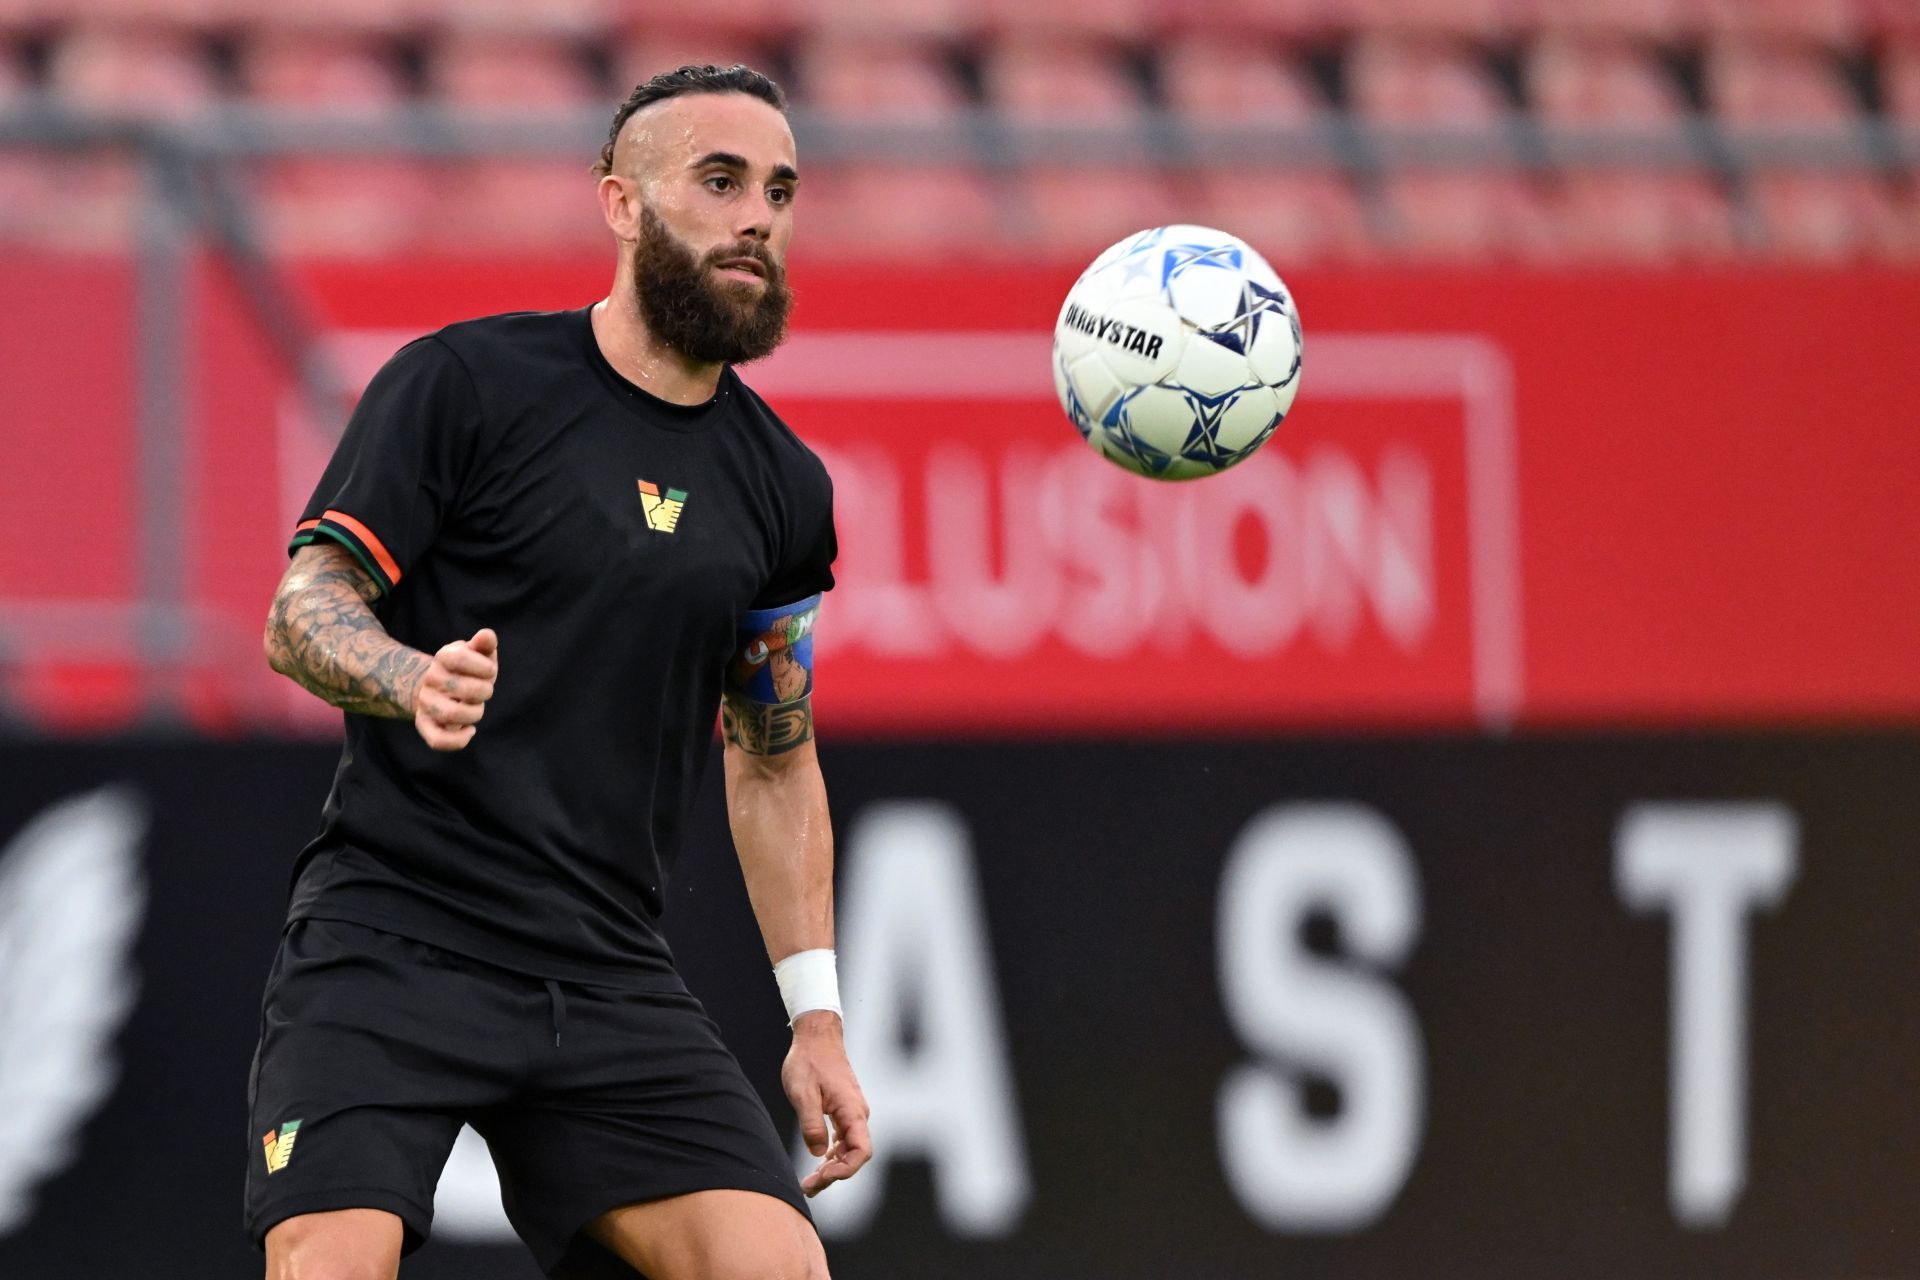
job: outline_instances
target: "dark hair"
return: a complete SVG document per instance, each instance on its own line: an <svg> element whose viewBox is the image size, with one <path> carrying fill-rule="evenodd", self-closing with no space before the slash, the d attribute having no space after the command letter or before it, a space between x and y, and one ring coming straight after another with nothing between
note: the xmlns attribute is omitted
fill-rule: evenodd
<svg viewBox="0 0 1920 1280"><path fill-rule="evenodd" d="M605 176L612 171L615 146L623 126L635 112L653 103L688 94L739 92L758 98L784 113L786 109L784 96L778 85L765 75L743 64L723 68L712 64L690 64L654 76L638 85L615 112L608 136L593 171L598 176Z"/></svg>

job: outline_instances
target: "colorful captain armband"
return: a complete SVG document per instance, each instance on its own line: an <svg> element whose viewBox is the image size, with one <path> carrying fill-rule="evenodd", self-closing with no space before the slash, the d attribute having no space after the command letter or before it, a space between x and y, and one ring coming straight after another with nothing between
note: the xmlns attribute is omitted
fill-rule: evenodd
<svg viewBox="0 0 1920 1280"><path fill-rule="evenodd" d="M728 691L734 696L770 706L792 703L807 697L812 692L813 632L822 597L818 593L793 603L772 608L749 611L741 620L736 650L727 674Z"/></svg>

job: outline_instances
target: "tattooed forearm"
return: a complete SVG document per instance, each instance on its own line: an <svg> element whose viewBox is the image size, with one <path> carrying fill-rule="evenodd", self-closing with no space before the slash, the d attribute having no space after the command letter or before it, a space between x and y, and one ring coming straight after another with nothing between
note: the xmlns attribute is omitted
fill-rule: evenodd
<svg viewBox="0 0 1920 1280"><path fill-rule="evenodd" d="M379 594L378 587L343 547L318 543L300 549L275 595L266 630L265 643L270 666L325 701L348 712L393 718L413 718L413 693L432 659L390 637L369 607Z"/></svg>
<svg viewBox="0 0 1920 1280"><path fill-rule="evenodd" d="M778 755L796 748L812 738L810 698L777 705L768 705L728 692L722 703L722 731L727 742L752 755Z"/></svg>

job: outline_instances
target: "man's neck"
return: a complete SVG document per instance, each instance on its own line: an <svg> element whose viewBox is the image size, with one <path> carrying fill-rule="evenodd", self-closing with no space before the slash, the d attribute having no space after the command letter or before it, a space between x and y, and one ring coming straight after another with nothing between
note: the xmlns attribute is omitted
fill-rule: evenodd
<svg viewBox="0 0 1920 1280"><path fill-rule="evenodd" d="M715 396L723 363L695 361L657 340L645 325L630 287L622 289L617 281L614 293L593 307L591 314L594 337L605 359L624 378L662 400L681 405L701 404Z"/></svg>

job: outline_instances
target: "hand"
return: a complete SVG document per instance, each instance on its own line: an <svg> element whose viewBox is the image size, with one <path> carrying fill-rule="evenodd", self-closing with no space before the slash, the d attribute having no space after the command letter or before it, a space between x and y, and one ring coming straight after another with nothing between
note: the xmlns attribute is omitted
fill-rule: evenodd
<svg viewBox="0 0 1920 1280"><path fill-rule="evenodd" d="M450 752L463 749L472 739L493 693L498 670L498 640L494 631L483 627L470 640L453 642L439 649L415 686L412 698L415 727L423 739L433 750Z"/></svg>
<svg viewBox="0 0 1920 1280"><path fill-rule="evenodd" d="M804 1013L794 1023L794 1040L782 1069L782 1084L799 1118L802 1136L811 1155L824 1157L819 1167L802 1180L802 1190L810 1198L833 1182L850 1177L869 1161L873 1150L868 1129L869 1107L846 1058L840 1017L827 1010Z"/></svg>

